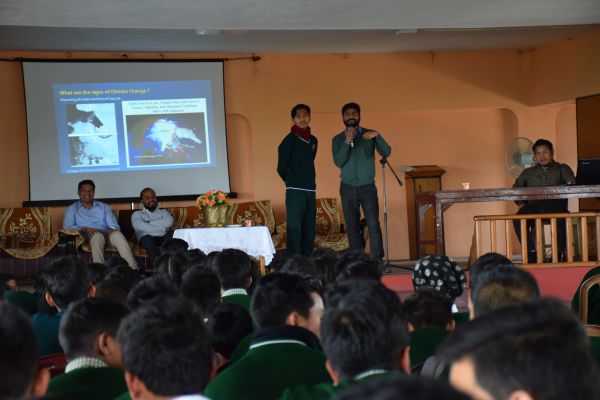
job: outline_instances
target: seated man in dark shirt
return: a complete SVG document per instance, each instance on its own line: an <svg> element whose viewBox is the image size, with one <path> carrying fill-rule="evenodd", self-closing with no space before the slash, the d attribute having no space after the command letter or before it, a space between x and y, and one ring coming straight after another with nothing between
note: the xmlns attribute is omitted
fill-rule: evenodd
<svg viewBox="0 0 600 400"><path fill-rule="evenodd" d="M557 163L554 159L554 152L552 143L545 139L538 139L533 145L535 165L524 170L515 181L513 187L531 187L548 186L571 185L575 184L575 177L571 168L566 164ZM566 199L555 199L553 200L541 200L518 202L520 208L517 214L562 213L568 212L568 204ZM535 241L535 220L527 220L527 236L528 260L531 264L537 261L537 255ZM559 256L561 260L565 258L566 241L565 236L565 219L557 219L557 236ZM517 236L521 240L520 222L515 219L514 226Z"/></svg>

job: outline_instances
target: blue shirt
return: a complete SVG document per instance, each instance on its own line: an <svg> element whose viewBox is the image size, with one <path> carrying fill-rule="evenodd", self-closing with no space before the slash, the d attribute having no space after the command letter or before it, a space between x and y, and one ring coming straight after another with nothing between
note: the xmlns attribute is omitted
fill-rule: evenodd
<svg viewBox="0 0 600 400"><path fill-rule="evenodd" d="M94 201L91 208L85 208L79 200L67 208L65 211L63 222L63 228L79 230L83 228L92 228L105 231L112 230L120 230L119 226L115 216L111 208L106 204L98 201Z"/></svg>
<svg viewBox="0 0 600 400"><path fill-rule="evenodd" d="M169 211L165 209L160 209L158 208L153 211L144 208L141 210L135 211L132 215L131 220L136 236L138 240L147 235L158 237L164 236L173 224L173 217Z"/></svg>

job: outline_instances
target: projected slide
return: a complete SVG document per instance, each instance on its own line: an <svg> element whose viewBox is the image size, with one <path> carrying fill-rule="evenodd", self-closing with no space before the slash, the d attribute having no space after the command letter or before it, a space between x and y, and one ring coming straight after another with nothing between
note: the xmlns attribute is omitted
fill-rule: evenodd
<svg viewBox="0 0 600 400"><path fill-rule="evenodd" d="M59 84L53 86L58 136L58 152L60 156L61 173L69 173L144 170L211 166L211 135L208 106L211 102L210 81L162 81L158 82L134 82Z"/></svg>

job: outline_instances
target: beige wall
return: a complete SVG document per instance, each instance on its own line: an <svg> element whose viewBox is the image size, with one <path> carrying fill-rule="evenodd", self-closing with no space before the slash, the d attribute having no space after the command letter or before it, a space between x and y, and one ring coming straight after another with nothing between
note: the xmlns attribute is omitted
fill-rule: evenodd
<svg viewBox="0 0 600 400"><path fill-rule="evenodd" d="M338 172L331 159L331 137L342 128L339 110L344 101L358 101L363 107L363 124L381 131L393 147L391 163L399 171L406 165L436 164L447 170L443 183L445 189L458 189L461 182L471 182L472 187L494 187L511 185L513 179L505 172L505 146L517 135L534 139L542 136L557 142L557 156L575 167L575 118L573 96L539 94L539 88L532 83L532 70L546 76L552 73L536 65L549 50L543 49L535 53L506 50L467 52L348 55L300 55L264 54L260 62L232 61L225 63L225 78L229 152L232 189L244 199L272 199L279 220L283 215L284 189L275 171L277 146L291 124L288 111L297 102L306 102L313 108L312 127L321 142L317 161L318 196L337 196L339 184ZM0 78L5 94L0 113L0 120L7 129L0 132L0 162L6 172L0 181L0 206L18 206L28 193L25 115L20 67L17 62L2 62L0 66ZM503 204L454 205L448 212L446 234L449 255L466 257L470 246L473 215L512 211L513 205ZM405 193L388 175L392 258L408 258ZM15 55L64 58L64 54L21 53ZM70 57L117 57L110 54L75 54ZM166 57L207 57L203 54L179 54ZM59 224L62 210L52 212ZM548 100L531 105L533 97ZM138 57L158 58L158 54L143 54ZM556 52L562 52L567 44L558 45Z"/></svg>

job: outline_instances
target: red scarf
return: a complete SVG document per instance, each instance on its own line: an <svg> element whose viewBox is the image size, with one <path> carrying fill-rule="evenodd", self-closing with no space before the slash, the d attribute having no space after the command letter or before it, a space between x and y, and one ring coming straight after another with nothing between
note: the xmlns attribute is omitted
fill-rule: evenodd
<svg viewBox="0 0 600 400"><path fill-rule="evenodd" d="M291 132L306 141L309 141L311 135L311 131L310 127L302 128L296 125L292 125Z"/></svg>

